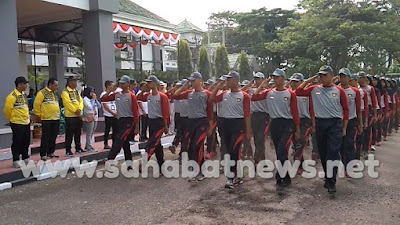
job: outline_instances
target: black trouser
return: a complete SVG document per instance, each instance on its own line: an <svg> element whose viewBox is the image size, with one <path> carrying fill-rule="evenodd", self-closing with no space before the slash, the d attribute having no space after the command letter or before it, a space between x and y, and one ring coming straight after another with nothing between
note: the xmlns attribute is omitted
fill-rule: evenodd
<svg viewBox="0 0 400 225"><path fill-rule="evenodd" d="M288 119L279 118L275 119L272 119L271 122L270 128L271 134L271 138L274 144L276 152L277 160L281 161L281 165L284 165L285 161L289 160L288 159L288 153L289 149L292 139L294 131L294 124L292 119ZM282 182L283 179L290 179L289 174L286 174L286 176L282 178L278 172L276 174L276 178L277 182Z"/></svg>
<svg viewBox="0 0 400 225"><path fill-rule="evenodd" d="M143 116L140 116L140 139L147 139L148 122L148 118L147 114L146 116L141 115Z"/></svg>
<svg viewBox="0 0 400 225"><path fill-rule="evenodd" d="M374 121L372 121L374 111L373 113L373 111L372 106L368 106L369 108L368 125L368 127L364 130L363 137L364 135L363 146L363 150L364 154L368 154L366 153L371 150L372 140L372 129Z"/></svg>
<svg viewBox="0 0 400 225"><path fill-rule="evenodd" d="M124 151L125 160L132 160L132 155L129 141L132 137L132 131L134 128L134 122L133 118L129 117L124 117L126 118L119 118L118 121L118 130L117 128L116 134L115 141L113 141L112 147L108 154L108 159L113 161L121 150L122 147Z"/></svg>
<svg viewBox="0 0 400 225"><path fill-rule="evenodd" d="M378 121L376 120L374 120L372 124L371 131L372 135L371 136L371 145L375 145L377 141L377 133ZM378 114L379 116L379 113Z"/></svg>
<svg viewBox="0 0 400 225"><path fill-rule="evenodd" d="M223 139L224 133L224 123L225 119L221 117L217 117L217 122L218 132L221 139L220 152L220 157L222 161L224 159L224 155L227 154L227 146L224 141Z"/></svg>
<svg viewBox="0 0 400 225"><path fill-rule="evenodd" d="M269 114L268 114L264 112L255 112L251 114L251 125L253 133L255 149L254 155L254 159L257 164L260 161L265 160L265 137L267 136L270 120Z"/></svg>
<svg viewBox="0 0 400 225"><path fill-rule="evenodd" d="M223 121L222 143L225 143L227 148L227 152L230 156L230 159L236 162L235 166L230 167L230 171L233 172L236 177L237 170L237 161L240 160L240 149L241 149L244 137L244 126L245 128L244 119L242 118L232 119L224 118Z"/></svg>
<svg viewBox="0 0 400 225"><path fill-rule="evenodd" d="M175 111L174 118L174 126L175 124L174 128L176 132L179 128L180 124L180 120L181 116L180 118L180 113L176 113Z"/></svg>
<svg viewBox="0 0 400 225"><path fill-rule="evenodd" d="M293 143L295 151L294 156L294 160L298 160L302 163L304 160L303 156L306 145L309 139L309 137L311 130L311 119L307 118L301 118L300 123L300 139L296 141L297 140L293 139Z"/></svg>
<svg viewBox="0 0 400 225"><path fill-rule="evenodd" d="M399 129L399 116L397 111L400 109L397 108L395 113L394 114L394 128L397 132Z"/></svg>
<svg viewBox="0 0 400 225"><path fill-rule="evenodd" d="M393 122L392 111L392 103L389 103L389 114L388 123L387 132L388 130L388 135L391 135L392 133Z"/></svg>
<svg viewBox="0 0 400 225"><path fill-rule="evenodd" d="M347 165L350 161L351 161L355 159L356 149L356 140L358 131L358 127L359 123L357 117L353 119L349 120L348 125L346 131L346 135L343 139L341 147L341 151L342 161L346 171Z"/></svg>
<svg viewBox="0 0 400 225"><path fill-rule="evenodd" d="M185 134L184 131L184 127L182 125L182 117L180 117L180 113L175 113L175 127L176 133L173 141L172 144L173 145L176 147L181 143L183 138Z"/></svg>
<svg viewBox="0 0 400 225"><path fill-rule="evenodd" d="M318 154L316 155L320 156L319 155L318 145L316 132L313 132L311 137L312 139L312 144L313 146L312 153Z"/></svg>
<svg viewBox="0 0 400 225"><path fill-rule="evenodd" d="M380 143L382 139L382 119L378 120L378 118L375 124L376 130L375 128L376 138L376 143ZM380 110L382 109L378 110L378 115L381 115L382 111Z"/></svg>
<svg viewBox="0 0 400 225"><path fill-rule="evenodd" d="M382 127L382 135L385 139L386 138L388 133L388 129L389 119L387 117L387 112L386 114L385 110L383 110L384 114L383 115L381 127Z"/></svg>
<svg viewBox="0 0 400 225"><path fill-rule="evenodd" d="M66 126L65 142L66 148L66 153L71 152L72 139L73 140L74 139L76 151L81 150L81 139L80 141L81 135L82 121L80 118L76 117L67 117L65 118Z"/></svg>
<svg viewBox="0 0 400 225"><path fill-rule="evenodd" d="M56 140L59 133L59 127L60 123L59 120L42 120L42 134L41 141L40 156L44 156L53 154L55 152L56 144Z"/></svg>
<svg viewBox="0 0 400 225"><path fill-rule="evenodd" d="M161 139L164 129L165 126L164 121L162 118L150 119L150 117L148 121L149 127L149 139L147 143L146 150L148 154L148 161L155 152L155 154L159 165L161 169L161 167L164 162L164 153L163 148L161 144Z"/></svg>
<svg viewBox="0 0 400 225"><path fill-rule="evenodd" d="M363 130L363 133L361 135L357 133L356 144L356 146L355 159L360 160L361 156L361 151L363 150L364 146L364 134L365 130ZM378 133L381 131L380 126L381 123L377 123L377 128L378 134L377 139L378 137L377 141L379 140L380 143L379 135L382 135ZM365 117L365 111L362 111L363 119L363 124L365 124L365 121L368 119L366 118Z"/></svg>
<svg viewBox="0 0 400 225"><path fill-rule="evenodd" d="M186 117L181 117L181 127L180 127L182 135L181 144L181 149L179 155L181 158L183 152L188 152L189 144L189 140L188 123L188 118ZM177 146L176 144L175 146ZM179 130L178 131L179 133Z"/></svg>
<svg viewBox="0 0 400 225"><path fill-rule="evenodd" d="M343 137L343 126L341 118L332 118L322 119L316 118L316 132L317 136L318 148L319 149L321 162L325 173L325 182L332 185L336 185L336 177L338 168L336 167L333 168L333 176L328 178L327 169L327 160L335 161L339 161L341 157L340 156L340 149Z"/></svg>
<svg viewBox="0 0 400 225"><path fill-rule="evenodd" d="M209 125L207 118L202 118L190 119L189 117L187 124L189 124L188 131L189 146L188 151L189 159L195 161L199 164L200 168L201 166L204 161L204 143L206 139L207 134L207 130Z"/></svg>
<svg viewBox="0 0 400 225"><path fill-rule="evenodd" d="M105 128L104 141L104 145L108 145L109 135L109 134L112 127L112 139L113 143L115 141L118 129L118 119L114 117L105 117Z"/></svg>
<svg viewBox="0 0 400 225"><path fill-rule="evenodd" d="M207 137L207 153L216 152L217 142L217 136L216 132L217 124L217 118L216 114L214 114L214 118L213 129L212 135Z"/></svg>
<svg viewBox="0 0 400 225"><path fill-rule="evenodd" d="M13 161L19 161L20 159L20 155L22 156L22 160L28 159L29 158L28 151L29 153L30 137L31 134L30 129L30 125L23 125L10 123L13 135L13 142L11 146Z"/></svg>

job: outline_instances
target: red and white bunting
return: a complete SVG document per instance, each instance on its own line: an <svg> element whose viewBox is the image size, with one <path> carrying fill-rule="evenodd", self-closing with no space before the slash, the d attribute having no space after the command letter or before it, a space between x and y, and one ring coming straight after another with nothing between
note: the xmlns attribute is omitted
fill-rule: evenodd
<svg viewBox="0 0 400 225"><path fill-rule="evenodd" d="M113 23L113 32L116 33L129 34L136 38L141 38L150 41L156 41L154 42L158 44L158 43L163 44L161 43L170 44L176 44L181 36L179 34L164 32L148 29L141 28L124 24L117 23Z"/></svg>

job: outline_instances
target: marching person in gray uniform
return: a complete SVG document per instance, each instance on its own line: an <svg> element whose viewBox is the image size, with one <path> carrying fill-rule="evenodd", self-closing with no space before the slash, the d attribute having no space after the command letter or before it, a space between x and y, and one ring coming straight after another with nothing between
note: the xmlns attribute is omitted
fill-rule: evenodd
<svg viewBox="0 0 400 225"><path fill-rule="evenodd" d="M255 149L254 156L254 161L256 164L261 161L266 159L265 156L265 139L267 135L269 127L270 118L266 101L251 101L250 107L251 109L251 125L253 133ZM256 90L260 87L262 83L265 79L265 75L263 73L259 72L253 75L254 87L251 87L249 91L247 92L251 98ZM243 89L247 89L246 85Z"/></svg>
<svg viewBox="0 0 400 225"><path fill-rule="evenodd" d="M297 96L297 101L299 113L300 121L300 136L299 140L293 140L294 150L294 160L299 160L302 164L304 160L303 154L310 136L312 129L312 118L315 117L312 101L311 97L307 96ZM294 73L290 79L290 85L293 91L294 91L304 82L304 78L303 74L299 73ZM304 172L301 165L298 170L298 175L300 175Z"/></svg>
<svg viewBox="0 0 400 225"><path fill-rule="evenodd" d="M295 141L300 139L300 121L296 95L292 90L285 88L285 77L286 75L284 71L280 69L276 69L271 75L273 77L276 87L268 90L264 90L269 83L270 79L265 80L255 92L252 97L252 101L264 101L266 102L271 120L271 137L275 147L277 159L281 163L283 170L286 161L288 160L288 151L294 134ZM291 183L291 179L288 173L283 177L278 171L276 174L276 190L279 195L284 194L285 190Z"/></svg>
<svg viewBox="0 0 400 225"><path fill-rule="evenodd" d="M188 128L186 132L188 134L189 146L188 151L189 155L189 159L197 162L200 168L204 162L204 143L208 133L209 137L212 133L213 127L213 104L209 100L211 93L207 90L203 90L203 84L202 75L195 71L188 79L188 81L179 89L174 94L174 99L179 100L186 99L188 102ZM196 182L204 179L204 175L199 170L197 175L189 178L188 182ZM189 87L189 83L194 88L185 92L184 89Z"/></svg>
<svg viewBox="0 0 400 225"><path fill-rule="evenodd" d="M226 84L230 90L224 91L217 95L217 92L223 88L226 82L220 82L217 87L213 91L209 101L216 103L221 103L222 114L220 115L223 119L223 130L222 137L223 143L225 143L227 147L227 152L230 156L230 159L236 162L236 165L230 167L230 171L235 175L232 177L228 177L225 186L225 188L233 189L236 185L243 183L243 179L237 176L237 163L240 158L240 151L244 138L249 139L251 138L250 111L250 98L247 93L244 92L239 89L239 85L240 75L234 71L225 77L227 78Z"/></svg>
<svg viewBox="0 0 400 225"><path fill-rule="evenodd" d="M347 126L349 118L349 107L346 92L340 87L336 86L333 82L334 75L333 70L330 66L322 66L316 76L308 79L296 89L296 94L299 96L311 96L313 101L314 108L316 119L316 130L318 146L322 165L325 173L325 182L324 187L328 189L328 193L334 198L336 191L336 177L338 168L334 166L332 176L328 176L327 169L327 160L336 161L340 160L340 148L343 138L346 134ZM319 77L322 85L315 85L307 88L305 87L315 81Z"/></svg>
<svg viewBox="0 0 400 225"><path fill-rule="evenodd" d="M346 177L349 177L347 169L347 164L351 161L355 159L356 153L356 142L357 134L362 134L363 130L363 124L361 108L361 95L359 89L350 86L351 73L348 68L343 68L339 70L340 81L340 85L346 93L349 105L349 120L346 132L346 134L343 138L341 150L342 161L345 167L345 173Z"/></svg>

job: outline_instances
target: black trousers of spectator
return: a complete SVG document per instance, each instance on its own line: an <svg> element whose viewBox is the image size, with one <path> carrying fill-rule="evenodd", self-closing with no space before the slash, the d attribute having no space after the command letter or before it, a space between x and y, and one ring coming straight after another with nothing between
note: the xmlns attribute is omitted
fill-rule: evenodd
<svg viewBox="0 0 400 225"><path fill-rule="evenodd" d="M112 147L108 154L108 159L113 161L121 150L122 147L124 151L125 160L132 160L132 153L131 153L129 140L131 140L132 136L132 132L134 128L134 122L133 118L129 117L124 117L126 118L119 118L118 121L118 128L116 132L116 133L115 141L113 141Z"/></svg>
<svg viewBox="0 0 400 225"><path fill-rule="evenodd" d="M149 125L149 139L147 143L146 150L148 154L148 160L150 160L151 156L155 153L159 166L161 167L164 162L164 153L163 148L161 144L161 138L163 134L165 125L163 120L162 118L150 119L149 117L148 121Z"/></svg>
<svg viewBox="0 0 400 225"><path fill-rule="evenodd" d="M201 166L204 161L204 143L206 139L207 135L207 131L209 124L207 118L202 118L190 119L189 117L187 124L189 124L188 131L189 146L188 150L189 160L193 160L197 162L201 169Z"/></svg>
<svg viewBox="0 0 400 225"><path fill-rule="evenodd" d="M267 135L269 127L270 119L269 115L267 113L261 112L253 112L251 116L251 125L253 133L255 148L254 159L257 164L260 161L265 160L265 139Z"/></svg>
<svg viewBox="0 0 400 225"><path fill-rule="evenodd" d="M29 153L30 137L31 133L30 132L30 125L25 125L15 124L11 123L10 125L12 130L13 136L13 142L11 146L13 161L19 161L21 155L22 159L23 160L27 159L29 158L28 151Z"/></svg>
<svg viewBox="0 0 400 225"><path fill-rule="evenodd" d="M118 119L114 117L106 117L105 115L105 126L104 141L104 145L108 145L108 143L110 131L112 128L112 139L113 143L115 141L118 130Z"/></svg>
<svg viewBox="0 0 400 225"><path fill-rule="evenodd" d="M220 156L222 161L224 159L224 155L228 153L227 150L227 145L225 143L223 138L224 134L225 126L224 128L224 123L225 119L221 117L217 117L217 122L218 132L221 139L220 150Z"/></svg>
<svg viewBox="0 0 400 225"><path fill-rule="evenodd" d="M270 127L271 133L271 137L275 147L277 159L278 160L280 161L283 166L286 160L288 160L288 153L292 139L294 131L294 123L292 119L287 119L280 118L276 119L272 119ZM276 176L276 178L277 182L281 182L285 179L290 179L288 172L285 177L281 177L279 173L277 171Z"/></svg>
<svg viewBox="0 0 400 225"><path fill-rule="evenodd" d="M217 118L215 113L214 115L214 119L213 130L212 135L207 137L207 153L216 152L217 142L217 135L216 131L217 127Z"/></svg>
<svg viewBox="0 0 400 225"><path fill-rule="evenodd" d="M342 161L346 171L347 165L350 161L351 161L355 159L356 151L356 140L358 131L358 127L359 123L357 117L353 119L349 120L348 125L346 131L346 136L343 137L343 139L341 147L341 151Z"/></svg>
<svg viewBox="0 0 400 225"><path fill-rule="evenodd" d="M147 138L148 122L148 118L147 114L146 116L141 115L143 116L140 116L140 139L144 140L145 139L149 139Z"/></svg>
<svg viewBox="0 0 400 225"><path fill-rule="evenodd" d="M302 163L304 160L303 156L306 146L307 142L308 142L311 130L311 119L307 118L301 118L300 123L300 139L296 141L297 140L293 139L293 143L295 151L294 155L294 159L297 160L298 160Z"/></svg>
<svg viewBox="0 0 400 225"><path fill-rule="evenodd" d="M67 117L65 118L66 126L66 132L65 136L66 152L71 152L72 139L75 143L75 147L76 151L81 150L81 139L80 141L81 135L82 121L80 118L76 117Z"/></svg>
<svg viewBox="0 0 400 225"><path fill-rule="evenodd" d="M223 125L222 142L225 143L227 149L227 153L230 155L230 159L236 162L235 166L230 167L230 171L234 173L236 177L237 171L237 161L240 160L240 155L243 142L244 138L244 126L245 128L244 119L242 118L232 119L228 118L224 118L223 121Z"/></svg>
<svg viewBox="0 0 400 225"><path fill-rule="evenodd" d="M328 178L327 169L327 161L329 160L333 161L337 161L341 159L340 153L340 149L343 138L343 126L341 118L326 118L322 119L317 117L316 122L316 131L317 137L318 147L320 154L321 163L323 167L325 174L325 182L329 185L336 185L336 179L338 168L336 167L333 168L333 176Z"/></svg>
<svg viewBox="0 0 400 225"><path fill-rule="evenodd" d="M42 120L42 133L41 142L40 155L41 157L52 154L55 152L56 144L56 140L59 133L59 126L60 124L59 120Z"/></svg>

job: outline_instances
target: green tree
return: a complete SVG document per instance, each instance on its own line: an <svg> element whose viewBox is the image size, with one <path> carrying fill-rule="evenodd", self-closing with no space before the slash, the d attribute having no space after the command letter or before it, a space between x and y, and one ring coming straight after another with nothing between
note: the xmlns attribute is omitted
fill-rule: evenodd
<svg viewBox="0 0 400 225"><path fill-rule="evenodd" d="M199 51L198 65L199 71L202 75L204 80L206 80L210 78L210 64L207 49L203 46L202 46Z"/></svg>
<svg viewBox="0 0 400 225"><path fill-rule="evenodd" d="M241 77L244 81L245 79L250 80L251 78L251 71L252 73L249 63L249 59L247 53L243 52L242 52L239 57L239 71L238 71L241 76Z"/></svg>
<svg viewBox="0 0 400 225"><path fill-rule="evenodd" d="M192 60L192 54L188 43L184 40L180 40L178 44L178 73L179 79L183 79L183 78L187 77L193 72L191 58Z"/></svg>
<svg viewBox="0 0 400 225"><path fill-rule="evenodd" d="M336 72L342 67L348 67L355 72L361 69L370 73L378 73L387 71L391 64L393 59L398 59L400 51L399 46L395 44L399 41L400 36L400 25L399 14L392 8L382 1L370 1L358 2L347 0L336 1L332 0L302 0L299 6L305 13L299 14L297 19L293 19L289 21L289 25L282 29L278 33L278 38L266 44L266 50L280 54L280 63L290 71L301 72L306 75L314 74L320 65L325 64L331 65Z"/></svg>
<svg viewBox="0 0 400 225"><path fill-rule="evenodd" d="M219 45L216 49L214 62L215 68L215 76L217 77L228 74L230 69L229 67L228 52L225 46L221 45Z"/></svg>
<svg viewBox="0 0 400 225"><path fill-rule="evenodd" d="M288 26L290 20L300 17L292 10L284 10L279 8L270 10L263 8L252 10L251 12L237 13L229 11L218 13L214 13L210 16L209 21L212 24L219 24L211 27L211 42L222 42L222 37L221 24L225 24L226 41L225 45L229 53L239 53L243 51L247 52L248 54L255 55L263 71L266 73L272 72L275 68L279 67L282 60L280 53L270 51L264 47L265 43L278 39L278 32L285 27ZM203 43L207 43L208 39L206 34Z"/></svg>

